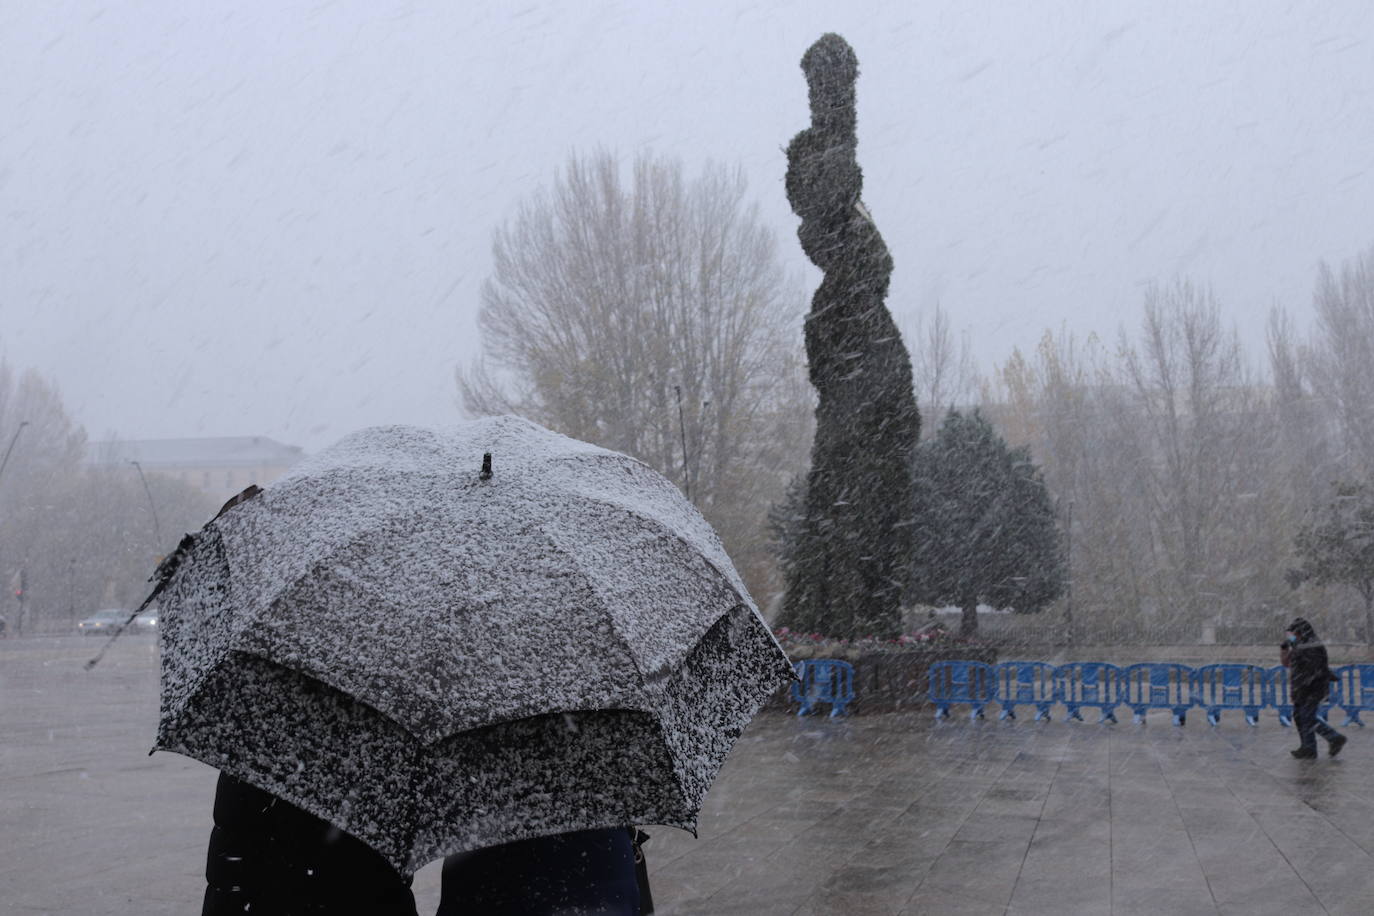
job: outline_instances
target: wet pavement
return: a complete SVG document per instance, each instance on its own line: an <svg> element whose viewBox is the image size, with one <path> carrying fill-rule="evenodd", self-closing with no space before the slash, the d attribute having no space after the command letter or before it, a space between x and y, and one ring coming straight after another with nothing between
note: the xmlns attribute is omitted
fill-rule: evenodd
<svg viewBox="0 0 1374 916"><path fill-rule="evenodd" d="M1374 737L1355 726L1341 758L1297 762L1286 753L1297 737L1268 713L1254 729L1233 712L1213 729L1197 714L1180 730L1162 716L1143 725L953 719L937 725L929 714L878 716L845 720L764 715L745 733L707 801L698 838L667 828L655 828L647 850L659 914L1005 914L1374 913ZM100 643L78 638L0 640L0 914L185 915L198 912L215 770L172 754L147 755L156 719L156 653L150 638L123 639L94 672L80 670ZM434 912L440 870L433 864L416 875L419 912Z"/></svg>

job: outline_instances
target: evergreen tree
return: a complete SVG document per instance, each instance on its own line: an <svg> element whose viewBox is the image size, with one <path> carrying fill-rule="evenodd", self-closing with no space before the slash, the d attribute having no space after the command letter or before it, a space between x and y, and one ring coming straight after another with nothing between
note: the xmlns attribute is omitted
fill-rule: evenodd
<svg viewBox="0 0 1374 916"><path fill-rule="evenodd" d="M1290 585L1296 587L1307 580L1319 585L1339 584L1354 587L1364 600L1366 642L1374 646L1374 491L1364 483L1340 482L1333 484L1333 496L1318 512L1316 518L1301 527L1295 537L1295 546L1301 565L1288 573Z"/></svg>
<svg viewBox="0 0 1374 916"><path fill-rule="evenodd" d="M1038 612L1063 593L1067 572L1053 507L1043 481L1026 448L1011 448L976 409L968 416L951 409L936 435L918 448L913 468L915 561L912 568L911 595L917 601L940 606L955 605L962 609L961 635L972 635L977 629L976 608L981 604L1024 612Z"/></svg>
<svg viewBox="0 0 1374 916"><path fill-rule="evenodd" d="M787 585L781 622L794 628L850 638L868 635L893 635L899 630L904 574L911 564L911 540L906 511L911 499L910 460L920 432L909 356L885 303L893 260L861 199L862 174L856 159L855 81L859 70L854 52L840 35L826 34L810 47L800 62L808 82L812 125L795 136L787 148L786 192L793 210L802 220L797 234L805 254L825 273L804 325L809 377L818 394L817 421L804 505L794 542L786 548Z"/></svg>

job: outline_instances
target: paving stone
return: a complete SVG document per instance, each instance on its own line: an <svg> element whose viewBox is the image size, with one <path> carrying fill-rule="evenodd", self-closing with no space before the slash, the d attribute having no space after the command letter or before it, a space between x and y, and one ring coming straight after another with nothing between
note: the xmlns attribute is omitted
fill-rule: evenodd
<svg viewBox="0 0 1374 916"><path fill-rule="evenodd" d="M1374 913L1374 785L1367 762L1374 742L1355 728L1343 757L1303 763L1286 755L1295 735L1267 717L1257 729L1230 715L1213 729L1197 714L1181 729L1154 715L1145 726L1061 722L933 721L928 711L840 720L763 715L744 734L703 807L698 835L654 826L647 851L659 913L677 916L745 914L1025 914ZM215 771L169 753L147 757L157 710L156 657L147 641L119 645L93 673L79 669L96 645L72 639L0 640L0 916L32 913L165 916L198 910ZM415 875L420 913L433 912L440 891L438 862Z"/></svg>

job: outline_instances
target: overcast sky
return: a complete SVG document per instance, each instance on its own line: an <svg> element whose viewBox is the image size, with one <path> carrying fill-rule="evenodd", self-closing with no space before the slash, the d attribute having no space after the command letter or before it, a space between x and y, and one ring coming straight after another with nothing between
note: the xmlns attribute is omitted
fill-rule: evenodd
<svg viewBox="0 0 1374 916"><path fill-rule="evenodd" d="M1184 274L1211 285L1257 359L1266 310L1279 301L1308 324L1314 269L1322 258L1338 264L1374 241L1374 3L1045 2L731 3L272 2L115 3L8 0L0 4L0 352L14 367L35 367L53 377L92 438L263 434L314 450L356 427L384 422L441 423L459 419L452 370L480 352L475 318L493 230L575 150L613 149L627 159L646 148L679 156L691 170L707 159L743 164L763 212L808 288L817 280L799 252L782 186L785 143L809 122L799 56L825 30L844 34L859 56L859 158L866 175L865 199L896 260L889 305L901 323L939 300L973 337L984 369L1057 326L1108 334L1138 320L1144 284Z"/></svg>

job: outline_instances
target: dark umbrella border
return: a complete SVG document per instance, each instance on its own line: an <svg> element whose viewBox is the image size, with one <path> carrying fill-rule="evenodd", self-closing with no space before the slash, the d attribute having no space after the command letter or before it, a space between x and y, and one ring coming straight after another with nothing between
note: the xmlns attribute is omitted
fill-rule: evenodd
<svg viewBox="0 0 1374 916"><path fill-rule="evenodd" d="M392 719L316 679L246 653L233 652L170 717L165 708L154 749L180 753L214 766L325 819L368 843L402 873L411 873L436 858L451 853L572 830L656 823L694 831L700 804L738 736L770 694L793 674L757 613L741 605L717 620L676 674L664 680L659 710L573 710L482 727L425 747Z"/></svg>

